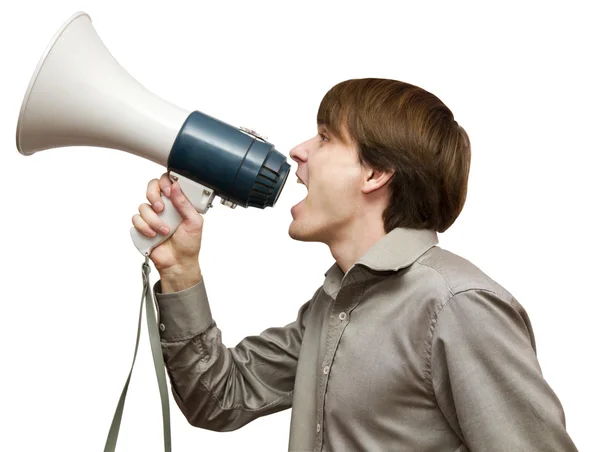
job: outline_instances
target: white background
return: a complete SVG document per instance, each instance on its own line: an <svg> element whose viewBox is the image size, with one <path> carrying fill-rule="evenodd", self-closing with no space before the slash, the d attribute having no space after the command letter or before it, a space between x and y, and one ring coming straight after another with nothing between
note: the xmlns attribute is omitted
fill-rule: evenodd
<svg viewBox="0 0 600 452"><path fill-rule="evenodd" d="M102 450L112 416L133 355L141 285L141 256L130 241L131 218L145 198L146 183L166 170L154 163L117 150L94 148L60 148L25 157L16 151L15 132L21 101L38 60L56 29L77 10L88 12L98 33L117 60L148 89L183 108L200 110L233 125L246 125L264 134L284 153L316 132L315 115L322 96L338 81L359 77L393 78L416 84L442 98L472 138L472 162L467 203L456 224L440 236L440 246L468 259L509 290L525 306L533 323L542 371L564 406L569 433L581 451L597 450L599 392L598 353L598 194L599 71L597 66L599 33L592 2L441 3L364 1L355 7L348 2L153 2L63 1L5 2L0 8L1 81L0 86L0 162L3 198L1 213L2 351L0 382L1 451L83 451ZM226 345L233 347L244 337L294 320L299 306L311 297L334 259L323 244L295 242L289 238L290 208L306 195L292 175L274 209L229 209L217 203L206 215L200 262L214 315ZM217 433L190 427L171 396L173 451L223 450L286 451L291 410L256 420L237 432ZM145 325L125 411L117 450L162 451L160 403Z"/></svg>

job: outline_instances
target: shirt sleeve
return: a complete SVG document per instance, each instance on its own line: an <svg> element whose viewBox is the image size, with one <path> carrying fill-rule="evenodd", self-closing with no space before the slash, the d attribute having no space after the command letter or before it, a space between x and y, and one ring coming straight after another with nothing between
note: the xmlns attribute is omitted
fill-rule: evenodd
<svg viewBox="0 0 600 452"><path fill-rule="evenodd" d="M564 413L559 400L543 376L537 359L533 333L527 313L515 299L505 301L491 291L474 289L455 294L442 309L434 326L431 353L431 369L433 389L439 406L452 428L471 452L570 451L577 450L566 430Z"/></svg>
<svg viewBox="0 0 600 452"><path fill-rule="evenodd" d="M309 313L312 299L300 307L296 320L283 327L268 328L259 335L246 337L233 348L226 347L221 340L221 332L212 317L203 278L196 285L178 292L162 294L160 280L153 286L159 313L159 329L164 360L175 401L191 425L214 431L233 431L259 417L278 412L291 407L297 365L306 320Z"/></svg>

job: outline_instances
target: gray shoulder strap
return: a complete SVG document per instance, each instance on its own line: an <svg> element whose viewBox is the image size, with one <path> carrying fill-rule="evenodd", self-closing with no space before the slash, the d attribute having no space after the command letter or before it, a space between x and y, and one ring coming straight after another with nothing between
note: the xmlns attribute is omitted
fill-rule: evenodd
<svg viewBox="0 0 600 452"><path fill-rule="evenodd" d="M170 420L169 401L160 339L152 298L151 288L149 279L150 267L148 263L148 254L142 266L143 290L139 314L137 335L134 356L130 371L118 402L106 441L104 452L114 452L116 447L126 396L137 354L140 336L142 314L142 310L145 299L147 324L156 375L161 399L162 408L164 443L164 448L165 452L171 452L171 439Z"/></svg>

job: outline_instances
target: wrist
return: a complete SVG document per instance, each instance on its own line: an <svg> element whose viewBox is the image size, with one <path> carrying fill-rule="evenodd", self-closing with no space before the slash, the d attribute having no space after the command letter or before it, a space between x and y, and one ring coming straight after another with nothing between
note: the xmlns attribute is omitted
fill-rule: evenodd
<svg viewBox="0 0 600 452"><path fill-rule="evenodd" d="M198 264L185 266L176 266L158 271L161 279L161 292L164 293L178 292L196 285L203 278Z"/></svg>

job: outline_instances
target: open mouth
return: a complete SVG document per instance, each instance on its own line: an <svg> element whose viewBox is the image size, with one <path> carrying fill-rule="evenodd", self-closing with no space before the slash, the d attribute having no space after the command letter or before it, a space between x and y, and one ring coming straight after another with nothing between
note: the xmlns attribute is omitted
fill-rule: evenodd
<svg viewBox="0 0 600 452"><path fill-rule="evenodd" d="M303 204L306 200L308 195L306 195L303 199L294 206L293 205L292 212L300 205ZM308 188L299 176L297 179L297 183L303 185L307 190L308 192Z"/></svg>
<svg viewBox="0 0 600 452"><path fill-rule="evenodd" d="M297 182L299 184L303 185L307 190L308 192L308 188L306 184L298 177Z"/></svg>
<svg viewBox="0 0 600 452"><path fill-rule="evenodd" d="M301 184L306 186L306 183L301 179L297 173L296 172L297 179L297 183Z"/></svg>

